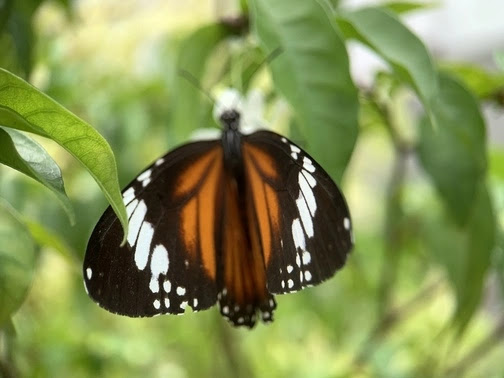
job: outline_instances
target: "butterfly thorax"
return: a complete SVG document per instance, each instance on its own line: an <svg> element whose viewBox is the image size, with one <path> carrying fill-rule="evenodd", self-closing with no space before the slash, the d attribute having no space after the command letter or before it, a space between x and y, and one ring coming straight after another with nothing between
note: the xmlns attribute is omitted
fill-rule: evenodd
<svg viewBox="0 0 504 378"><path fill-rule="evenodd" d="M224 128L222 135L222 143L224 154L224 160L226 169L235 177L238 177L242 175L243 167L242 161L241 140L241 133L239 132L240 114L235 110L229 110L222 113L220 120Z"/></svg>

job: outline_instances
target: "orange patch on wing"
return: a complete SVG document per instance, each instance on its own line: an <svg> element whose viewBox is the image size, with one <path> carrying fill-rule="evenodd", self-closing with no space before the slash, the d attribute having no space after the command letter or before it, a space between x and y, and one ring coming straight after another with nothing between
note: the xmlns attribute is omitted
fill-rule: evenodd
<svg viewBox="0 0 504 378"><path fill-rule="evenodd" d="M216 158L222 155L222 150L216 147L203 155L189 165L187 167L184 172L181 173L177 181L175 192L175 195L181 195L186 193L195 189L209 167L210 165L214 163Z"/></svg>
<svg viewBox="0 0 504 378"><path fill-rule="evenodd" d="M249 222L249 230L247 230L240 213L245 209L240 209L237 185L235 181L231 179L226 179L225 212L224 216L225 224L229 226L223 233L224 273L225 285L234 302L241 305L245 305L250 304L255 305L262 302L267 295L266 286L266 281L264 265L256 224L252 221ZM250 202L246 204L249 208L253 206ZM247 231L249 231L250 241L247 237Z"/></svg>
<svg viewBox="0 0 504 378"><path fill-rule="evenodd" d="M257 218L262 245L262 250L265 264L268 265L271 256L272 250L272 231L278 235L279 227L279 208L277 195L268 183L264 181L260 174L258 167L253 162L257 162L255 153L245 155L245 165L248 181L250 185L253 199L253 211ZM272 159L262 152L268 159Z"/></svg>
<svg viewBox="0 0 504 378"><path fill-rule="evenodd" d="M180 213L180 221L181 239L191 258L196 261L199 248L201 262L211 279L215 279L216 271L215 226L220 219L216 219L217 215L218 191L222 181L223 164L222 157L222 149L215 148L192 163L180 176L175 190L177 195L183 194L192 191L196 191L183 206Z"/></svg>
<svg viewBox="0 0 504 378"><path fill-rule="evenodd" d="M276 179L278 177L278 173L276 165L272 158L266 153L262 150L249 144L244 143L243 148L245 154L248 159L252 158L257 165L260 170L262 174L272 179Z"/></svg>
<svg viewBox="0 0 504 378"><path fill-rule="evenodd" d="M196 255L197 239L197 198L193 197L183 208L180 215L181 219L181 226L182 238L185 247L193 259Z"/></svg>
<svg viewBox="0 0 504 378"><path fill-rule="evenodd" d="M212 279L215 279L216 273L215 226L217 222L220 222L220 219L216 219L216 207L218 188L222 178L222 153L220 153L221 156L212 164L198 194L198 210L199 220L198 224L201 255L203 264Z"/></svg>
<svg viewBox="0 0 504 378"><path fill-rule="evenodd" d="M266 198L268 206L269 213L271 226L273 233L273 238L276 235L280 235L280 210L277 193L274 191L272 187L265 183L265 190Z"/></svg>

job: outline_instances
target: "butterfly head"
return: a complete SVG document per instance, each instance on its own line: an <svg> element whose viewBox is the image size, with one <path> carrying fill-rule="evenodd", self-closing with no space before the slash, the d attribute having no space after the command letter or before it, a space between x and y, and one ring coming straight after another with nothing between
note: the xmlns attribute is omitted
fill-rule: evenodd
<svg viewBox="0 0 504 378"><path fill-rule="evenodd" d="M221 113L219 119L223 126L224 126L225 130L233 130L235 131L239 129L240 119L240 113L235 109L228 109Z"/></svg>

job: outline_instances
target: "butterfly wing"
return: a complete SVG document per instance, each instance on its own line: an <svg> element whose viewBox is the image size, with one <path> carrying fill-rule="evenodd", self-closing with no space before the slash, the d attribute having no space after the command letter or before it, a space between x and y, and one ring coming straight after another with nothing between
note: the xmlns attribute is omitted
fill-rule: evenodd
<svg viewBox="0 0 504 378"><path fill-rule="evenodd" d="M181 314L189 304L194 310L201 310L212 306L217 301L217 253L214 246L219 245L220 225L215 219L220 219L221 214L223 169L222 148L220 140L191 143L181 146L158 160L131 182L122 193L129 218L129 230L126 244L121 246L123 232L119 221L109 206L96 226L89 241L83 266L85 287L91 297L102 307L112 312L133 317L152 316L163 313Z"/></svg>
<svg viewBox="0 0 504 378"><path fill-rule="evenodd" d="M353 244L350 215L344 197L328 174L305 152L286 138L269 131L259 131L245 137L243 144L243 157L250 197L254 204L255 218L258 226L266 270L267 288L270 293L279 294L298 291L304 287L315 285L329 278L344 264Z"/></svg>

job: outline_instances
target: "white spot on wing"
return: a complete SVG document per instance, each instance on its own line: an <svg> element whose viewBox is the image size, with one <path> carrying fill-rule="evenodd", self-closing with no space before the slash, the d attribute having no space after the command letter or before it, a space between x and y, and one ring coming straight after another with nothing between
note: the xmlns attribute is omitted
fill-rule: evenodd
<svg viewBox="0 0 504 378"><path fill-rule="evenodd" d="M132 201L135 197L135 191L133 187L129 187L123 194L123 201L126 205L127 204Z"/></svg>
<svg viewBox="0 0 504 378"><path fill-rule="evenodd" d="M152 172L151 169L149 169L140 174L137 178L138 181L143 181L149 179L150 179L151 173Z"/></svg>
<svg viewBox="0 0 504 378"><path fill-rule="evenodd" d="M287 272L290 274L293 270L293 266L292 265L288 265L287 268Z"/></svg>
<svg viewBox="0 0 504 378"><path fill-rule="evenodd" d="M128 219L130 219L131 215L135 209L138 204L139 201L136 199L130 203L126 206L126 208Z"/></svg>
<svg viewBox="0 0 504 378"><path fill-rule="evenodd" d="M312 173L315 171L315 168L312 162L307 156L303 157L303 168Z"/></svg>
<svg viewBox="0 0 504 378"><path fill-rule="evenodd" d="M199 299L195 298L193 300L193 306L191 307L196 308L198 304L198 300Z"/></svg>
<svg viewBox="0 0 504 378"><path fill-rule="evenodd" d="M296 256L296 265L299 267L301 267L301 259L299 253L297 253Z"/></svg>
<svg viewBox="0 0 504 378"><path fill-rule="evenodd" d="M292 232L294 243L296 248L300 248L301 250L305 250L306 247L304 234L301 225L299 218L295 218L292 224Z"/></svg>
<svg viewBox="0 0 504 378"><path fill-rule="evenodd" d="M288 286L289 290L291 288L293 288L294 284L293 280L291 279L289 279L288 282Z"/></svg>
<svg viewBox="0 0 504 378"><path fill-rule="evenodd" d="M142 181L142 186L145 187L151 182L151 179L149 178L146 179Z"/></svg>
<svg viewBox="0 0 504 378"><path fill-rule="evenodd" d="M155 162L155 166L158 166L164 163L165 159L164 161L164 158L160 158Z"/></svg>
<svg viewBox="0 0 504 378"><path fill-rule="evenodd" d="M90 280L92 277L92 269L88 267L86 270L86 275L88 280Z"/></svg>
<svg viewBox="0 0 504 378"><path fill-rule="evenodd" d="M152 254L150 267L151 271L151 280L149 286L150 290L154 293L159 292L159 274L166 274L168 270L169 264L168 256L168 252L163 245L159 244L154 249Z"/></svg>
<svg viewBox="0 0 504 378"><path fill-rule="evenodd" d="M134 256L135 264L139 270L144 270L147 264L151 246L154 230L151 224L147 222L143 222L143 224L140 230Z"/></svg>
<svg viewBox="0 0 504 378"><path fill-rule="evenodd" d="M170 308L170 302L169 298L165 298L164 301L165 308L168 308L166 309Z"/></svg>
<svg viewBox="0 0 504 378"><path fill-rule="evenodd" d="M160 309L160 305L161 305L159 300L157 299L153 301L153 305L155 308L156 309Z"/></svg>
<svg viewBox="0 0 504 378"><path fill-rule="evenodd" d="M151 277L151 279L149 283L149 289L150 289L152 293L158 293L159 291L159 284L158 280L153 277Z"/></svg>
<svg viewBox="0 0 504 378"><path fill-rule="evenodd" d="M163 284L163 288L166 293L170 293L171 291L171 282L168 280L166 280Z"/></svg>
<svg viewBox="0 0 504 378"><path fill-rule="evenodd" d="M295 153L297 153L301 152L300 148L299 148L296 146L292 144L290 146L291 151Z"/></svg>
<svg viewBox="0 0 504 378"><path fill-rule="evenodd" d="M311 215L314 216L317 209L317 206L314 194L312 189L305 178L305 176L300 172L298 176L300 188L302 193L310 210Z"/></svg>
<svg viewBox="0 0 504 378"><path fill-rule="evenodd" d="M311 273L309 273L311 272L307 270L304 272L305 280L307 281L311 281L312 277Z"/></svg>
<svg viewBox="0 0 504 378"><path fill-rule="evenodd" d="M185 295L186 291L187 290L183 287L179 286L180 287L177 287L176 291L177 295L181 296Z"/></svg>
<svg viewBox="0 0 504 378"><path fill-rule="evenodd" d="M180 305L180 308L184 310L185 310L188 304L188 303L187 301L183 301Z"/></svg>
<svg viewBox="0 0 504 378"><path fill-rule="evenodd" d="M347 217L345 217L343 221L344 228L348 231L350 228L350 219Z"/></svg>
<svg viewBox="0 0 504 378"><path fill-rule="evenodd" d="M134 246L141 226L144 220L147 210L147 208L144 201L140 201L138 205L134 211L132 216L129 222L128 235L127 239L129 244L132 246Z"/></svg>
<svg viewBox="0 0 504 378"><path fill-rule="evenodd" d="M302 259L303 265L306 265L310 263L311 261L311 255L308 251L304 251L302 255Z"/></svg>
<svg viewBox="0 0 504 378"><path fill-rule="evenodd" d="M287 139L284 137L282 137L281 140L283 143L287 143Z"/></svg>
<svg viewBox="0 0 504 378"><path fill-rule="evenodd" d="M303 175L306 179L311 188L313 188L315 187L317 183L315 179L312 175L312 174L305 170L303 170L302 173Z"/></svg>
<svg viewBox="0 0 504 378"><path fill-rule="evenodd" d="M296 201L296 203L303 225L305 230L308 237L312 237L314 234L312 218L302 194L300 193L299 197Z"/></svg>
<svg viewBox="0 0 504 378"><path fill-rule="evenodd" d="M222 309L222 313L226 315L229 314L229 308L228 306L224 306Z"/></svg>

